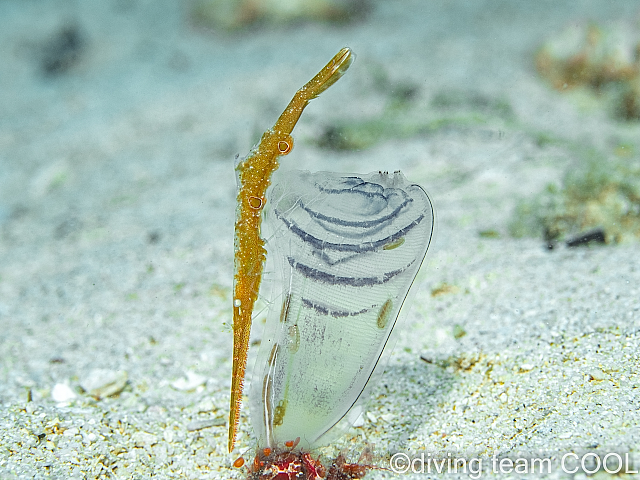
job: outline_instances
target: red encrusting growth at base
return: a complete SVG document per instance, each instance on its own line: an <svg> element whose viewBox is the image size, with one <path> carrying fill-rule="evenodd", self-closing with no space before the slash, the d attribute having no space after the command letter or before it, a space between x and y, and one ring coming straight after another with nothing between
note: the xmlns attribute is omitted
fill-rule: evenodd
<svg viewBox="0 0 640 480"><path fill-rule="evenodd" d="M251 465L248 465L248 480L351 480L362 479L369 470L380 468L368 464L352 463L347 463L346 458L341 454L333 461L328 469L317 459L307 452L293 450L293 445L297 445L298 440L285 442L286 446L291 448L277 449L264 448L259 450ZM368 449L360 456L360 461L371 461L370 451Z"/></svg>

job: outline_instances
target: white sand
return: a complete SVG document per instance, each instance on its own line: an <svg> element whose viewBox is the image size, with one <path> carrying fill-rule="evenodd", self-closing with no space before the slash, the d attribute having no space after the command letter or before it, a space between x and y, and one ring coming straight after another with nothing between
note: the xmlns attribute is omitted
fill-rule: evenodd
<svg viewBox="0 0 640 480"><path fill-rule="evenodd" d="M416 294L385 376L375 390L365 421L324 453L332 456L345 447L353 460L367 443L375 443L376 464L387 468L392 453L482 459L487 469L493 456L560 459L566 452L637 453L640 442L640 253L638 245L545 251L541 240L515 240L506 236L506 224L517 199L537 193L546 183L557 180L576 157L571 143L587 144L608 153L619 143L639 144L640 126L618 124L600 110L584 111L540 81L532 67L532 54L544 39L573 19L628 19L639 13L636 1L526 2L379 1L367 20L348 26L310 25L226 35L197 31L188 25L182 2L91 2L3 0L0 7L0 478L240 478L245 473L230 466L235 456L254 446L248 417L244 411L237 452L226 454L226 424L230 386L232 246L235 201L234 154L245 155L298 89L345 44L359 55L347 76L309 107L296 131L296 150L284 160L283 168L361 172L398 169L428 190L437 208L438 235L416 283ZM364 152L328 153L309 142L332 120L365 118L380 111L387 98L373 87L373 68L384 68L392 82L409 82L419 87L418 104L427 109L435 93L459 90L509 102L516 119L506 122L497 117L484 124L442 128L427 135L385 141ZM40 44L69 21L80 26L87 44L77 65L59 77L46 78L39 69ZM78 388L103 375L93 369L126 372L128 383L121 394L96 401ZM446 281L458 291L433 298L431 290ZM562 141L539 147L539 131ZM497 229L500 239L479 238L479 230ZM366 478L383 478L392 474L378 469ZM555 463L551 477L569 476Z"/></svg>

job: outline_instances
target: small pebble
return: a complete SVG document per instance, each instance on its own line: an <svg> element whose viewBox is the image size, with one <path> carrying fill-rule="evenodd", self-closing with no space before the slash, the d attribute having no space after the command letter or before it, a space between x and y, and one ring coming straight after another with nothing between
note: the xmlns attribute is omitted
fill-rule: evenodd
<svg viewBox="0 0 640 480"><path fill-rule="evenodd" d="M215 426L223 426L226 424L226 420L221 417L215 419L209 420L203 420L190 422L185 428L189 431L195 431Z"/></svg>
<svg viewBox="0 0 640 480"><path fill-rule="evenodd" d="M186 374L186 378L181 378L171 383L171 386L177 390L186 391L194 390L198 387L202 385L206 382L206 377L200 375L189 370Z"/></svg>
<svg viewBox="0 0 640 480"><path fill-rule="evenodd" d="M59 383L54 386L51 392L51 397L55 402L60 403L64 403L73 400L77 397L76 393L66 384Z"/></svg>
<svg viewBox="0 0 640 480"><path fill-rule="evenodd" d="M384 421L388 423L390 423L394 420L395 416L394 414L388 413L386 414L384 414L380 415L380 418Z"/></svg>
<svg viewBox="0 0 640 480"><path fill-rule="evenodd" d="M79 433L79 429L77 428L69 428L64 431L63 434L66 437L71 437L76 435Z"/></svg>
<svg viewBox="0 0 640 480"><path fill-rule="evenodd" d="M602 370L598 369L593 369L588 372L592 379L596 381L601 381L607 379L607 375Z"/></svg>
<svg viewBox="0 0 640 480"><path fill-rule="evenodd" d="M205 399L198 404L197 408L197 412L200 413L204 413L214 411L215 407L211 399Z"/></svg>
<svg viewBox="0 0 640 480"><path fill-rule="evenodd" d="M128 380L128 376L127 372L123 370L93 369L86 377L81 380L80 385L88 394L99 400L103 398L118 394L125 388Z"/></svg>
<svg viewBox="0 0 640 480"><path fill-rule="evenodd" d="M158 443L157 436L146 432L139 431L132 434L132 439L135 445L135 446L139 447L150 446Z"/></svg>
<svg viewBox="0 0 640 480"><path fill-rule="evenodd" d="M353 424L354 429L355 428L358 428L363 426L365 422L364 421L364 415L362 414L360 414L357 418Z"/></svg>

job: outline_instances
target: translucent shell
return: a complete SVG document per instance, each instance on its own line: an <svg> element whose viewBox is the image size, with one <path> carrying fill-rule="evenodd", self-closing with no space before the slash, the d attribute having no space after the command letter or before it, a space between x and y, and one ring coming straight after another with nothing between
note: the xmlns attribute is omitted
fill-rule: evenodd
<svg viewBox="0 0 640 480"><path fill-rule="evenodd" d="M270 192L264 226L269 235L269 256L280 282L274 290L277 294L270 309L250 392L251 418L260 445L275 446L300 436L303 448L312 448L331 440L337 424L348 423L347 417L357 417L360 411L351 409L362 396L379 362L406 296L427 251L433 232L433 210L429 198L421 187L410 184L400 172L390 174L378 172L365 175L345 175L327 172L313 173L293 170Z"/></svg>

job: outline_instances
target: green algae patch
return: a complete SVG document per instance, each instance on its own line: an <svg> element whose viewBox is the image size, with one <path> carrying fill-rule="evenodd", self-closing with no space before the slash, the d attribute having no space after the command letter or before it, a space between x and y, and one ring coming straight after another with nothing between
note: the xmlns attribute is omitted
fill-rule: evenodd
<svg viewBox="0 0 640 480"><path fill-rule="evenodd" d="M189 0L188 5L189 16L192 23L197 26L209 29L228 31L235 31L257 26L266 27L284 25L303 21L314 22L325 22L341 24L362 18L369 9L369 2L365 0L309 0L304 2L287 0Z"/></svg>
<svg viewBox="0 0 640 480"><path fill-rule="evenodd" d="M593 23L573 23L544 43L536 53L534 60L537 71L549 84L559 91L572 92L571 97L578 107L586 111L601 108L607 110L616 118L626 121L640 121L640 35L636 26L628 22L620 21L604 25Z"/></svg>
<svg viewBox="0 0 640 480"><path fill-rule="evenodd" d="M493 98L474 91L444 91L436 93L428 104L419 99L419 90L408 85L397 85L389 84L385 91L389 92L385 107L381 114L374 117L337 123L326 126L322 134L316 142L319 147L332 150L364 150L388 139L404 139L432 133L447 128L456 128L475 127L481 125L495 125L500 128L513 121L515 117L511 108L506 100Z"/></svg>
<svg viewBox="0 0 640 480"><path fill-rule="evenodd" d="M563 240L598 229L604 232L605 243L620 243L640 240L640 160L624 158L607 158L592 152L580 165L569 170L560 186L550 184L537 196L531 200L523 200L517 206L509 227L510 234L515 237L542 236L548 242Z"/></svg>

